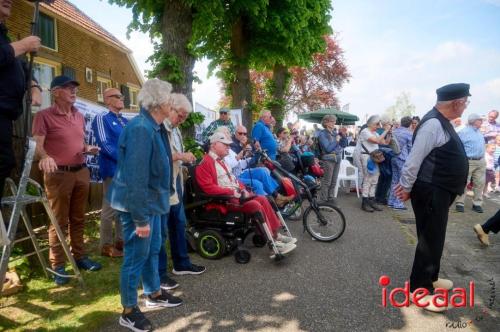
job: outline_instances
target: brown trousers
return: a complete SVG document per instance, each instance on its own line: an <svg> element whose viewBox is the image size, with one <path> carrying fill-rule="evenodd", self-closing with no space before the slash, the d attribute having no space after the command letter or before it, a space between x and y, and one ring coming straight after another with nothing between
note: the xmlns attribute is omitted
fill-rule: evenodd
<svg viewBox="0 0 500 332"><path fill-rule="evenodd" d="M84 168L76 172L57 171L53 173L44 175L44 179L45 187L51 208L54 213L60 227L65 236L69 234L71 253L77 261L85 256L84 245L84 232L85 212L89 190L90 175L88 168ZM54 228L51 224L49 227L49 244L50 248L49 259L53 269L64 265L66 258L62 246L61 247Z"/></svg>

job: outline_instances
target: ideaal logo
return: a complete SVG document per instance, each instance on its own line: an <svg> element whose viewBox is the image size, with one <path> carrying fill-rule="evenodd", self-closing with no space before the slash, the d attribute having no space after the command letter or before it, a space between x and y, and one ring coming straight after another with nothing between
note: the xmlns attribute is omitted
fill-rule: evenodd
<svg viewBox="0 0 500 332"><path fill-rule="evenodd" d="M417 307L425 307L429 306L431 302L423 299L431 293L426 288L419 288L410 294L410 289L409 282L406 281L403 288L398 287L394 288L388 292L387 286L389 286L391 279L387 276L384 275L379 278L379 283L382 287L382 306L386 307L389 300L390 305L397 308L404 307L409 307L410 303L410 299ZM469 289L463 288L455 288L448 290L441 288L437 288L433 291L435 296L432 299L432 304L437 307L446 307L450 306L455 307L464 307L468 306L472 308L474 307L474 294L475 286L473 281L469 281ZM395 297L399 294L403 295L404 298L402 302L398 302Z"/></svg>

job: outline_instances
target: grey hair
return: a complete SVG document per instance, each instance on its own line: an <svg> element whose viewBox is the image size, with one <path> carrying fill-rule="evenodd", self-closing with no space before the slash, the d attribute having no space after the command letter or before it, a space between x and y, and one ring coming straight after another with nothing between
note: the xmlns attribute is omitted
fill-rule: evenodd
<svg viewBox="0 0 500 332"><path fill-rule="evenodd" d="M269 110L263 109L260 113L260 117L263 117L265 114L270 113L271 115L271 111Z"/></svg>
<svg viewBox="0 0 500 332"><path fill-rule="evenodd" d="M137 97L139 104L149 112L153 111L158 108L162 105L171 102L172 85L169 83L156 78L149 80L145 82L142 88L139 92Z"/></svg>
<svg viewBox="0 0 500 332"><path fill-rule="evenodd" d="M179 109L183 109L187 112L189 113L192 111L192 107L190 102L187 97L183 94L177 93L172 93L171 96L171 106L174 108Z"/></svg>
<svg viewBox="0 0 500 332"><path fill-rule="evenodd" d="M325 122L331 121L335 121L336 123L337 117L335 115L331 114L327 115L326 115L322 118L321 123L324 128L325 126Z"/></svg>
<svg viewBox="0 0 500 332"><path fill-rule="evenodd" d="M375 123L381 122L380 121L380 116L378 115L373 115L369 117L367 121L367 125L369 126Z"/></svg>
<svg viewBox="0 0 500 332"><path fill-rule="evenodd" d="M403 118L402 116L400 123L402 127L409 128L412 122L412 118L409 116L404 116Z"/></svg>

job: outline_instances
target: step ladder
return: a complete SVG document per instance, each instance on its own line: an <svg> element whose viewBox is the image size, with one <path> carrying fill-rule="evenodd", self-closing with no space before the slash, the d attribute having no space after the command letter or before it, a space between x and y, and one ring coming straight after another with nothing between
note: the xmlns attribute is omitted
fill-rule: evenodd
<svg viewBox="0 0 500 332"><path fill-rule="evenodd" d="M13 195L2 198L1 205L11 207L11 214L6 232L1 212L0 214L0 248L2 248L2 255L0 261L0 285L3 285L13 247L17 243L31 239L35 251L22 257L37 255L46 277L49 278L49 273L56 275L60 275L49 267L43 253L50 248L41 249L36 236L36 232L33 228L26 210L27 205L38 203L42 204L57 235L60 243L73 269L74 273L65 277L76 278L83 287L83 279L72 255L64 234L61 229L51 208L45 192L40 184L29 178L30 173L35 153L36 143L33 138L28 138L28 150L26 154L24 166L18 187L11 178L6 180L6 185L10 190ZM29 236L17 239L15 239L20 217L23 221ZM32 195L25 193L29 184L37 189L38 195Z"/></svg>

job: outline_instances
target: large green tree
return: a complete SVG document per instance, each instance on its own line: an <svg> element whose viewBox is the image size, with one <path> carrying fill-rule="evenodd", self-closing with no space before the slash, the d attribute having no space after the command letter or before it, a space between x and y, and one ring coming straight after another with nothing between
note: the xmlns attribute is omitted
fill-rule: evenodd
<svg viewBox="0 0 500 332"><path fill-rule="evenodd" d="M308 65L313 54L321 51L325 46L322 36L328 33L331 7L330 0L136 0L107 0L132 9L133 21L128 28L149 32L150 37L160 39L155 48L155 53L151 58L154 68L150 76L158 76L173 83L176 90L191 96L194 60L206 56L211 62L210 66L212 70L217 68L227 85L232 101L232 107L248 106L243 115L244 123L250 127L252 120L252 99L250 73L250 68L263 69L271 69L275 75L273 80L276 111L282 110L284 105L282 101L287 84L288 66Z"/></svg>
<svg viewBox="0 0 500 332"><path fill-rule="evenodd" d="M411 101L411 96L409 92L403 92L397 96L396 100L394 105L392 105L385 110L384 115L391 119L396 120L400 120L404 116L411 116L415 114L416 109L415 105Z"/></svg>

